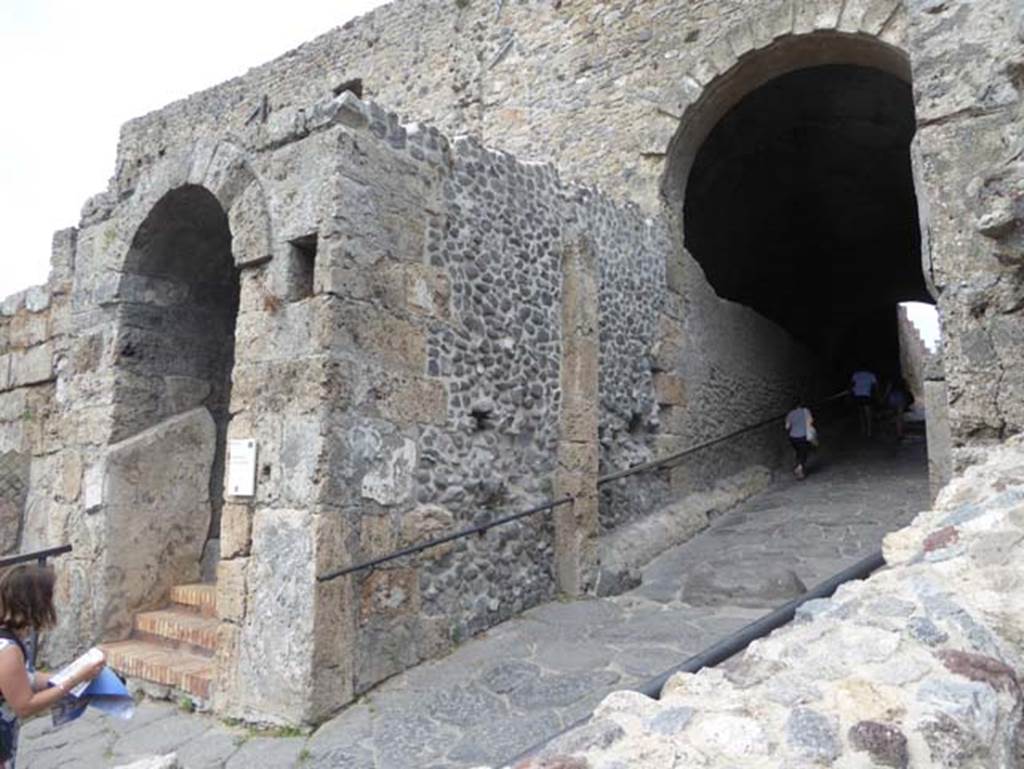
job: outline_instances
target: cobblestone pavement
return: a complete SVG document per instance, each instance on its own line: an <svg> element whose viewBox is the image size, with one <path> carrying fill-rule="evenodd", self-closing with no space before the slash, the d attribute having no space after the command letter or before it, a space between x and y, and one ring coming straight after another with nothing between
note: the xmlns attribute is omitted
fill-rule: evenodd
<svg viewBox="0 0 1024 769"><path fill-rule="evenodd" d="M540 606L471 640L444 659L422 665L384 683L309 736L269 736L224 724L209 716L185 713L170 703L143 702L130 723L91 715L58 730L44 717L24 726L19 766L35 769L95 769L118 766L139 758L176 751L185 769L329 768L334 769L451 769L501 763L586 714L611 690L630 686L663 671L876 548L884 532L901 526L928 505L924 442L920 440L900 446L880 439L871 443L854 439L830 451L824 449L805 482L783 478L766 491L716 518L709 528L689 542L664 553L645 569L643 586L615 598L557 602Z"/></svg>

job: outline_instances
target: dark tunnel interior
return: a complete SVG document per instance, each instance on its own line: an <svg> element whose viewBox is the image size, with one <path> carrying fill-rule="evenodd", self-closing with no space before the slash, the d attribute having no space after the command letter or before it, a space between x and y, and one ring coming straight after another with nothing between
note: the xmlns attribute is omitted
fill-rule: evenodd
<svg viewBox="0 0 1024 769"><path fill-rule="evenodd" d="M900 301L930 301L921 271L920 237L909 150L916 124L910 84L883 71L857 66L831 65L799 70L776 78L746 96L719 121L699 150L688 179L684 215L686 245L719 295L751 307L784 327L818 353L832 368L838 381L856 367L866 365L886 376L896 375L899 366L896 306Z"/></svg>

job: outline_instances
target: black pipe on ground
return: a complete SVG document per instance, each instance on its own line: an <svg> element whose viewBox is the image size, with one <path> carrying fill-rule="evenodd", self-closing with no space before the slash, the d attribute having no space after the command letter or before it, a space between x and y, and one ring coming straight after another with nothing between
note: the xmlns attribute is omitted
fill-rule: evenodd
<svg viewBox="0 0 1024 769"><path fill-rule="evenodd" d="M789 623L793 619L798 608L808 601L831 596L840 585L848 581L865 578L886 564L880 549L823 581L797 598L790 601L742 628L715 644L638 686L628 688L655 699L660 699L661 692L668 680L677 673L695 673L706 667L714 667L742 651L754 641ZM587 716L515 757L503 766L513 767L526 760L534 757L554 740L584 725L591 719Z"/></svg>

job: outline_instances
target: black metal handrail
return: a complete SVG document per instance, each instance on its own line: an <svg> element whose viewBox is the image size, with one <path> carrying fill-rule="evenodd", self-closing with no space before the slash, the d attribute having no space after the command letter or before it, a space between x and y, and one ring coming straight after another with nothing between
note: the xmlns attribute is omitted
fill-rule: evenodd
<svg viewBox="0 0 1024 769"><path fill-rule="evenodd" d="M500 518L485 524L464 529L445 536L402 549L380 557L331 571L316 578L318 582L330 581L339 577L365 570L450 542L485 532L491 528L556 508L575 501L575 496L568 496L549 501L523 511ZM603 485L642 472L676 462L688 455L746 433L777 422L786 417L784 412L727 434L701 443L659 459L644 463L598 478L597 485ZM816 408L846 395L848 391L844 390L814 403L810 406Z"/></svg>
<svg viewBox="0 0 1024 769"><path fill-rule="evenodd" d="M625 689L638 692L654 699L660 699L661 691L670 678L678 673L695 673L704 668L718 665L747 648L752 642L787 624L793 619L798 608L808 601L831 596L841 584L857 579L864 579L885 565L885 560L881 550L877 550L854 564L826 579L797 598L784 604L675 666L639 685ZM591 715L578 720L502 765L506 767L515 766L527 759L533 758L552 742L562 736L588 723Z"/></svg>
<svg viewBox="0 0 1024 769"><path fill-rule="evenodd" d="M41 565L45 565L48 558L54 557L68 553L72 551L72 546L68 544L59 546L11 556L0 557L0 569L19 564L35 561Z"/></svg>
<svg viewBox="0 0 1024 769"><path fill-rule="evenodd" d="M529 509L497 519L488 523L461 530L457 532L391 553L387 555L351 566L339 569L317 577L318 582L329 581L354 572L373 568L384 563L403 557L421 552L427 549L476 534L482 534L491 528L571 503L576 498L567 496L556 500L550 501Z"/></svg>

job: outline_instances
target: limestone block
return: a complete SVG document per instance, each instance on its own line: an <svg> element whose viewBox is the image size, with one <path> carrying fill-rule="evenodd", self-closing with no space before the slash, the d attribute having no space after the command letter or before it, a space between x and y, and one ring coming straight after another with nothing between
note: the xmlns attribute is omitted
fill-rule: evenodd
<svg viewBox="0 0 1024 769"><path fill-rule="evenodd" d="M830 30L836 28L843 5L843 0L799 0L796 7L794 19L794 32L801 33L806 33L818 30Z"/></svg>
<svg viewBox="0 0 1024 769"><path fill-rule="evenodd" d="M360 581L359 623L364 625L372 620L385 620L401 616L414 615L419 609L419 581L417 569L412 568L389 568L372 571Z"/></svg>
<svg viewBox="0 0 1024 769"><path fill-rule="evenodd" d="M910 18L905 4L901 3L887 22L879 35L879 39L893 46L901 48L905 48L907 42Z"/></svg>
<svg viewBox="0 0 1024 769"><path fill-rule="evenodd" d="M220 539L221 557L227 559L249 555L251 542L252 510L248 504L232 502L226 502L222 508L220 530Z"/></svg>
<svg viewBox="0 0 1024 769"><path fill-rule="evenodd" d="M228 214L229 227L232 235L231 250L236 266L240 268L257 264L270 259L273 254L269 217L262 187L258 181L253 180L235 200Z"/></svg>
<svg viewBox="0 0 1024 769"><path fill-rule="evenodd" d="M249 184L255 180L255 175L248 163L244 152L238 147L227 142L219 142L206 169L202 184L216 196L224 210L230 211L235 200Z"/></svg>
<svg viewBox="0 0 1024 769"><path fill-rule="evenodd" d="M402 439L398 446L384 449L380 458L363 477L361 488L362 496L371 499L383 505L394 505L405 501L412 492L415 469L418 457L416 444L408 439Z"/></svg>
<svg viewBox="0 0 1024 769"><path fill-rule="evenodd" d="M682 358L685 342L683 327L681 323L667 314L659 313L657 339L653 356L654 368L663 371L675 371L682 363Z"/></svg>
<svg viewBox="0 0 1024 769"><path fill-rule="evenodd" d="M324 450L324 440L321 434L321 420L314 416L293 417L285 419L279 459L281 475L281 491L286 502L295 506L308 505L316 496L319 486L318 466Z"/></svg>
<svg viewBox="0 0 1024 769"><path fill-rule="evenodd" d="M60 469L59 484L57 488L58 496L62 501L71 502L77 501L81 493L83 478L83 464L81 454L73 448L65 448L60 453Z"/></svg>
<svg viewBox="0 0 1024 769"><path fill-rule="evenodd" d="M662 372L656 372L653 377L654 391L659 405L678 406L686 405L685 393L685 380L677 374Z"/></svg>
<svg viewBox="0 0 1024 769"><path fill-rule="evenodd" d="M345 91L330 102L328 110L333 121L351 128L362 128L367 125L368 117L366 105L351 91Z"/></svg>
<svg viewBox="0 0 1024 769"><path fill-rule="evenodd" d="M430 504L418 506L402 517L401 525L402 547L411 546L447 535L452 532L455 522L453 514L443 506ZM438 559L452 551L455 543L447 543L426 550L418 557L422 559Z"/></svg>
<svg viewBox="0 0 1024 769"><path fill-rule="evenodd" d="M55 376L54 365L54 350L52 341L24 351L14 353L12 359L12 382L14 386L20 386L40 383L52 380Z"/></svg>
<svg viewBox="0 0 1024 769"><path fill-rule="evenodd" d="M11 352L4 355L0 355L0 391L4 391L9 390L14 387L13 374L13 364L14 356Z"/></svg>
<svg viewBox="0 0 1024 769"><path fill-rule="evenodd" d="M360 521L360 550L364 558L372 558L382 556L396 549L396 535L394 523L390 515L366 515Z"/></svg>
<svg viewBox="0 0 1024 769"><path fill-rule="evenodd" d="M293 107L286 107L271 112L264 127L264 140L262 144L263 148L273 148L302 138L309 133L305 110Z"/></svg>
<svg viewBox="0 0 1024 769"><path fill-rule="evenodd" d="M25 308L25 299L27 291L23 290L5 297L0 304L0 316L12 317Z"/></svg>
<svg viewBox="0 0 1024 769"><path fill-rule="evenodd" d="M212 689L211 697L214 708L221 712L228 712L232 707L231 699L236 690L238 649L240 636L240 628L232 622L221 622L218 627L214 669L215 676Z"/></svg>
<svg viewBox="0 0 1024 769"><path fill-rule="evenodd" d="M315 570L318 575L336 568L348 557L349 547L348 536L350 529L348 521L337 512L336 508L317 509L313 520L314 528L314 544L316 551ZM343 580L340 584L349 584ZM332 593L325 593L324 596L328 596Z"/></svg>
<svg viewBox="0 0 1024 769"><path fill-rule="evenodd" d="M405 299L408 307L414 312L436 318L447 318L449 314L450 287L446 273L440 269L421 264L409 264L404 266Z"/></svg>
<svg viewBox="0 0 1024 769"><path fill-rule="evenodd" d="M591 475L596 477L599 460L600 447L597 440L596 429L591 435L592 439L584 442L560 441L558 448L558 460L559 468L571 474L579 474L585 476Z"/></svg>
<svg viewBox="0 0 1024 769"><path fill-rule="evenodd" d="M9 422L19 420L23 418L28 408L27 393L23 388L0 393L0 422ZM3 360L8 356L0 356L0 366L3 366Z"/></svg>
<svg viewBox="0 0 1024 769"><path fill-rule="evenodd" d="M9 553L17 547L30 486L31 465L32 461L28 454L11 451L0 452L0 553Z"/></svg>
<svg viewBox="0 0 1024 769"><path fill-rule="evenodd" d="M74 253L78 232L76 227L69 227L55 232L52 239L50 265L51 271L50 280L56 292L63 293L68 290L74 267Z"/></svg>
<svg viewBox="0 0 1024 769"><path fill-rule="evenodd" d="M733 59L738 59L747 54L754 49L754 32L749 19L741 19L730 27L725 36L731 49Z"/></svg>
<svg viewBox="0 0 1024 769"><path fill-rule="evenodd" d="M217 565L217 613L221 620L239 624L245 619L247 606L247 583L246 578L249 562L249 558L233 558L219 561Z"/></svg>
<svg viewBox="0 0 1024 769"><path fill-rule="evenodd" d="M48 336L48 314L23 312L12 317L8 326L10 345L15 348L27 348L45 341Z"/></svg>
<svg viewBox="0 0 1024 769"><path fill-rule="evenodd" d="M441 426L447 422L447 393L443 383L426 377L418 377L395 375L382 371L371 375L372 389L376 397L376 404L381 416L392 421L396 424L405 425L416 423L431 424Z"/></svg>
<svg viewBox="0 0 1024 769"><path fill-rule="evenodd" d="M924 381L926 423L928 446L929 481L932 498L936 498L941 490L948 482L952 476L952 442L949 415L949 407L946 381Z"/></svg>
<svg viewBox="0 0 1024 769"><path fill-rule="evenodd" d="M211 516L209 486L217 431L209 412L201 407L169 419L133 437L110 447L100 473L105 546L103 577L107 631L118 632L129 628L133 611L156 604L164 599L170 586L196 580ZM86 506L95 503L95 480L87 476Z"/></svg>
<svg viewBox="0 0 1024 769"><path fill-rule="evenodd" d="M426 368L426 333L424 329L386 310L379 309L369 305L332 301L323 316L318 331L318 336L324 346L334 349L354 348L389 366L417 374L424 372Z"/></svg>
<svg viewBox="0 0 1024 769"><path fill-rule="evenodd" d="M900 0L870 0L862 16L860 30L869 34L877 35L903 4Z"/></svg>
<svg viewBox="0 0 1024 769"><path fill-rule="evenodd" d="M251 608L240 627L236 678L231 696L233 712L244 717L276 723L300 723L307 719L310 693L316 686L312 667L315 639L315 589L313 515L305 510L259 510L254 516L252 555L249 559L247 605Z"/></svg>

